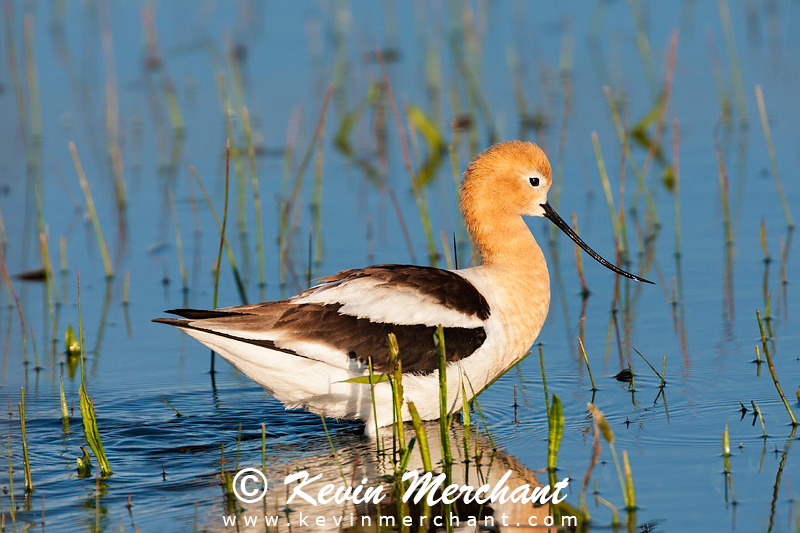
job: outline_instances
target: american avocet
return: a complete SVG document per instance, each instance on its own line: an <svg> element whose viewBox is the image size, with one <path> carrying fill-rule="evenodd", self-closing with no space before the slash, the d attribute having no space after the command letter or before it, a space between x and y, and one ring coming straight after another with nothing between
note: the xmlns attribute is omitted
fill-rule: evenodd
<svg viewBox="0 0 800 533"><path fill-rule="evenodd" d="M303 408L328 417L365 420L367 432L374 428L371 386L346 380L367 375L370 358L376 375L389 369L388 333L396 334L402 363L405 400L413 401L422 419L431 420L439 417L438 357L434 337L437 326L443 325L447 351L447 393L452 407L460 408L462 389L470 398L516 363L533 344L545 321L550 300L549 277L545 257L521 216L544 216L553 222L590 255L612 271L637 281L647 281L609 264L585 244L547 203L547 192L551 184L551 167L543 151L533 143L514 141L496 144L475 158L463 175L460 204L466 226L481 254L481 265L454 271L411 265L382 265L344 271L322 279L320 284L285 300L211 310L176 309L168 312L184 318L154 320L178 327L218 353L289 408ZM393 414L390 385L384 381L374 387L378 427L392 424ZM403 419L412 418L404 403Z"/></svg>

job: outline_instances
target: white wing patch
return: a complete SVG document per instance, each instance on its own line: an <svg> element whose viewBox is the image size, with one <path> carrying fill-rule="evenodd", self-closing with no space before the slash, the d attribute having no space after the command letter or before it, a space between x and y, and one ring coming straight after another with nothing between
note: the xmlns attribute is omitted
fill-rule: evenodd
<svg viewBox="0 0 800 533"><path fill-rule="evenodd" d="M309 294L293 298L292 303L341 304L339 313L376 322L404 325L417 325L471 328L482 327L483 321L475 315L469 315L443 305L435 298L413 287L389 284L382 280L365 277L348 280L344 280L321 286Z"/></svg>

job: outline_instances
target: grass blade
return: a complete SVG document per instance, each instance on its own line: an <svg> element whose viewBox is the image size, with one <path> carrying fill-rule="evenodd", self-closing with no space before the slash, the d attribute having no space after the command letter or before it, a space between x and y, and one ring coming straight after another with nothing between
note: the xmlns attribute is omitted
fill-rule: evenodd
<svg viewBox="0 0 800 533"><path fill-rule="evenodd" d="M261 294L260 300L264 300L263 291L266 285L265 278L265 272L263 242L263 231L261 217L261 204L259 192L259 185L255 157L255 149L253 144L250 119L247 107L245 107L243 113L249 160L251 172L256 229L256 243L258 260L259 276L259 286Z"/></svg>
<svg viewBox="0 0 800 533"><path fill-rule="evenodd" d="M80 409L82 417L85 437L97 459L104 477L112 473L104 450L98 428L92 399L88 395L85 388L84 359L83 350L81 350L80 363L81 361L81 383L79 388L80 402ZM80 278L78 275L78 302L79 324L79 335L81 347L83 345L83 339L81 313L81 303Z"/></svg>
<svg viewBox="0 0 800 533"><path fill-rule="evenodd" d="M105 268L107 278L113 277L113 271L110 259L104 239L102 231L88 183L75 146L74 142L70 142L69 147L73 160L74 165L84 194L86 206L90 216L93 225Z"/></svg>
<svg viewBox="0 0 800 533"><path fill-rule="evenodd" d="M558 395L552 394L552 406L548 415L548 469L553 476L556 468L558 451L561 439L563 434L564 420L562 405Z"/></svg>
<svg viewBox="0 0 800 533"><path fill-rule="evenodd" d="M15 510L13 480L12 452L11 451L11 437L9 434L7 437L7 449L8 461L9 483L10 505L10 509L9 509L12 520L12 524L14 524L14 531L16 531L15 526Z"/></svg>
<svg viewBox="0 0 800 533"><path fill-rule="evenodd" d="M546 411L549 418L550 406L546 381L544 366L543 359L543 352L541 342L539 345L539 354L541 371L546 407Z"/></svg>
<svg viewBox="0 0 800 533"><path fill-rule="evenodd" d="M423 423L413 402L408 402L407 405L412 417L412 423L414 427L416 435L416 439L419 444L423 465L425 472L433 472L432 467L426 431Z"/></svg>
<svg viewBox="0 0 800 533"><path fill-rule="evenodd" d="M578 338L581 351L589 373L592 386L592 390L593 392L598 390L595 385L595 383L593 379L592 374L588 360L583 343L581 337Z"/></svg>
<svg viewBox="0 0 800 533"><path fill-rule="evenodd" d="M679 135L678 120L674 118L673 125L673 158L674 180L673 190L674 198L674 215L675 253L676 257L680 257L680 195L679 151Z"/></svg>
<svg viewBox="0 0 800 533"><path fill-rule="evenodd" d="M61 407L62 427L63 432L66 433L69 431L70 424L68 410L64 391L63 384L63 369L60 374L60 403Z"/></svg>
<svg viewBox="0 0 800 533"><path fill-rule="evenodd" d="M768 149L775 183L780 199L786 220L787 224L790 229L794 227L790 209L785 196L779 176L775 152L771 136L770 129L761 87L757 85L755 89L760 115L762 125Z"/></svg>
<svg viewBox="0 0 800 533"><path fill-rule="evenodd" d="M445 340L443 327L440 324L437 329L439 364L438 368L439 372L439 389L440 395L439 399L440 413L440 434L443 464L447 467L452 464L452 457L450 448L448 431L449 427L449 412L448 407L446 365L447 367Z"/></svg>
<svg viewBox="0 0 800 533"><path fill-rule="evenodd" d="M2 250L0 250L0 268L2 269L3 277L10 291L13 296L19 318L22 331L24 362L27 366L28 357L27 352L27 337L24 319L19 300L16 293L7 270L4 257Z"/></svg>
<svg viewBox="0 0 800 533"><path fill-rule="evenodd" d="M623 459L626 483L626 504L628 512L636 510L635 493L631 469L628 458L627 450L623 450Z"/></svg>
<svg viewBox="0 0 800 533"><path fill-rule="evenodd" d="M224 239L224 240L227 253L231 266L241 301L246 304L247 303L247 299L244 286L234 257L227 238ZM190 170L194 176L201 190L202 191L220 232L222 235L222 225L208 193L203 185L195 168L191 166Z"/></svg>
<svg viewBox="0 0 800 533"><path fill-rule="evenodd" d="M21 399L18 403L22 438L23 450L24 480L25 492L29 494L29 493L33 492L33 487L30 468L30 463L26 435L25 410L25 391L23 386L21 389Z"/></svg>
<svg viewBox="0 0 800 533"><path fill-rule="evenodd" d="M405 435L403 429L402 407L403 403L402 368L402 364L399 355L399 348L395 333L389 333L388 337L390 356L391 379L390 383L392 390L393 398L394 418L393 431L395 432L401 456L405 455Z"/></svg>
<svg viewBox="0 0 800 533"><path fill-rule="evenodd" d="M162 401L167 405L175 412L178 417L182 417L183 416L181 412L179 411L166 400L167 399L162 398Z"/></svg>
<svg viewBox="0 0 800 533"><path fill-rule="evenodd" d="M756 311L761 337L764 354L775 386L790 417L792 422L792 426L797 426L798 424L790 406L783 393L777 378L769 349L759 310Z"/></svg>

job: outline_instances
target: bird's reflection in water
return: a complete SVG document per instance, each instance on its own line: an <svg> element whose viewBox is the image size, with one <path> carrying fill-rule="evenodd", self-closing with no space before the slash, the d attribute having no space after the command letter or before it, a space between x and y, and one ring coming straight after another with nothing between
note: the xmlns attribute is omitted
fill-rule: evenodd
<svg viewBox="0 0 800 533"><path fill-rule="evenodd" d="M434 506L427 505L427 493L415 502L416 491L403 498L418 476L412 475L403 483L403 472L417 471L421 481L425 470L419 443L415 441L405 469L397 475L402 459L399 453L392 454L399 446L391 427L381 428L377 441L372 437L355 437L357 442L336 449L335 454L329 447L316 455L307 455L286 464L277 460L267 463L265 473L270 483L265 499L255 503L236 503L237 531L393 531L416 532L450 529L456 531L510 530L560 531L576 529L578 511L563 501L557 504L538 504L543 494L560 499L570 491L564 486L556 493L555 486L546 489L537 479L537 473L547 477L546 471L534 473L514 457L493 448L485 434L453 422L448 433L452 460L449 470L443 465L438 422L425 423L433 482L439 474L449 472L449 476L434 493ZM465 503L464 493L454 492L457 501L449 505L442 504L442 492L448 485L469 486L471 490ZM482 504L476 502L504 489L506 496L524 495L529 499L525 504L518 498L502 498ZM405 442L408 447L416 435L412 426L408 423L404 429ZM228 521L233 517L233 507L228 504ZM482 494L477 490L483 485L489 485ZM383 452L377 453L378 442Z"/></svg>

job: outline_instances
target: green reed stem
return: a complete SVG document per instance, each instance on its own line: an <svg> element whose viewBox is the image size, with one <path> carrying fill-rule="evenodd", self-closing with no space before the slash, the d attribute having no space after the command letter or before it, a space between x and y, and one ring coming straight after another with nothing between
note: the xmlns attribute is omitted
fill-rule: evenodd
<svg viewBox="0 0 800 533"><path fill-rule="evenodd" d="M723 435L723 456L725 460L725 473L730 473L730 458L731 454L730 449L730 444L728 426L726 421L725 428Z"/></svg>
<svg viewBox="0 0 800 533"><path fill-rule="evenodd" d="M34 31L34 17L32 13L26 13L24 16L24 45L29 94L31 117L32 136L35 142L41 142L42 136L42 129L41 106L39 94L39 88L34 45L35 40Z"/></svg>
<svg viewBox="0 0 800 533"><path fill-rule="evenodd" d="M724 433L723 434L723 449L724 469L724 473L726 477L726 480L731 490L732 498L733 502L736 502L735 490L733 484L731 474L730 455L731 457L730 446L730 442L728 426L726 421Z"/></svg>
<svg viewBox="0 0 800 533"><path fill-rule="evenodd" d="M616 529L619 524L619 516L617 507L606 500L599 496L599 494L595 494L596 501L602 504L610 509L612 513L612 526Z"/></svg>
<svg viewBox="0 0 800 533"><path fill-rule="evenodd" d="M278 204L278 241L279 263L279 279L282 292L286 285L286 251L288 247L286 243L287 239L286 233L288 229L288 212L285 211L290 205L285 199L288 193L289 180L292 170L293 159L299 131L299 124L302 115L301 109L295 108L291 113L287 129L280 194Z"/></svg>
<svg viewBox="0 0 800 533"><path fill-rule="evenodd" d="M453 463L449 441L449 416L447 392L447 383L446 368L447 364L444 332L443 328L440 324L437 328L438 346L439 393L440 421L440 434L443 462L446 468Z"/></svg>
<svg viewBox="0 0 800 533"><path fill-rule="evenodd" d="M369 374L370 392L372 401L373 417L375 428L377 452L379 456L381 452L379 429L377 418L377 409L375 399L375 394L374 387L379 381L375 379L372 358L368 358Z"/></svg>
<svg viewBox="0 0 800 533"><path fill-rule="evenodd" d="M784 297L785 295L785 288L787 284L786 269L786 248L785 248L783 236L782 235L780 239L781 261L781 282L784 287ZM768 323L768 329L770 328L769 321Z"/></svg>
<svg viewBox="0 0 800 533"><path fill-rule="evenodd" d="M33 487L31 475L30 464L26 434L25 409L25 392L24 387L21 387L21 399L18 403L18 407L20 416L20 421L22 438L23 452L24 476L24 480L25 492L29 494L33 491Z"/></svg>
<svg viewBox="0 0 800 533"><path fill-rule="evenodd" d="M462 380L461 384L462 394L462 422L465 428L470 428L471 424L470 416L469 403L468 397L466 391L463 380Z"/></svg>
<svg viewBox="0 0 800 533"><path fill-rule="evenodd" d="M7 2L6 7L6 29L7 41L6 45L8 57L7 58L10 71L16 99L20 123L20 127L21 139L25 154L26 160L30 165L32 159L30 152L30 140L28 134L26 104L23 85L19 73L17 66L14 42L15 42L12 30L12 24L15 19L13 11L13 4Z"/></svg>
<svg viewBox="0 0 800 533"><path fill-rule="evenodd" d="M628 493L626 488L625 479L622 472L617 454L614 446L612 442L609 442L609 446L611 450L618 476L622 493L626 504L626 508L630 507L629 506Z"/></svg>
<svg viewBox="0 0 800 533"><path fill-rule="evenodd" d="M12 459L11 448L11 439L10 434L7 438L7 453L8 459L9 483L10 505L9 511L12 519L12 523L15 531L15 511L16 507L14 501L13 473Z"/></svg>
<svg viewBox="0 0 800 533"><path fill-rule="evenodd" d="M171 189L168 189L168 199L172 214L175 234L175 242L178 255L179 268L184 290L185 292L188 288L188 275L184 260L180 230L179 221L177 214L174 197Z"/></svg>
<svg viewBox="0 0 800 533"><path fill-rule="evenodd" d="M631 379L630 386L630 390L631 392L635 392L634 382L635 380L635 374L634 374L630 363L629 362L627 366L630 374Z"/></svg>
<svg viewBox="0 0 800 533"><path fill-rule="evenodd" d="M85 438L93 451L101 468L102 475L105 477L112 473L104 450L98 428L93 401L88 395L85 388L84 355L84 351L82 348L80 353L81 375L81 383L79 388L80 404L80 409L82 416ZM81 296L80 283L80 276L78 273L78 303L79 325L79 338L81 347L84 346L84 338L82 330Z"/></svg>
<svg viewBox="0 0 800 533"><path fill-rule="evenodd" d="M729 245L733 242L730 219L728 181L727 174L723 160L721 148L718 141L715 139L715 149L718 168L720 194L722 203L724 224L726 239L726 244Z"/></svg>
<svg viewBox="0 0 800 533"><path fill-rule="evenodd" d="M261 216L261 202L259 192L259 184L255 156L255 149L253 144L250 119L247 107L245 107L243 111L245 130L251 174L256 227L256 242L259 270L259 276L260 300L264 299L263 293L266 285L263 240L263 230Z"/></svg>
<svg viewBox="0 0 800 533"><path fill-rule="evenodd" d="M29 326L31 336L34 355L34 359L35 365L34 370L38 371L37 372L41 370L43 368L39 365L38 358L38 350L37 352L35 337L32 326Z"/></svg>
<svg viewBox="0 0 800 533"><path fill-rule="evenodd" d="M108 142L107 151L108 161L113 172L116 197L120 220L120 224L124 224L123 220L127 202L125 183L123 177L123 165L119 142L120 138L119 131L119 111L115 56L113 45L113 37L110 25L109 6L107 2L99 2L100 35L104 61L106 106L105 111L107 138Z"/></svg>
<svg viewBox="0 0 800 533"><path fill-rule="evenodd" d="M751 405L756 413L760 421L762 429L762 435L765 440L768 436L765 429L765 424L761 410L757 403L753 400L751 400Z"/></svg>
<svg viewBox="0 0 800 533"><path fill-rule="evenodd" d="M652 95L655 96L657 91L657 83L655 70L644 21L637 0L630 0L628 2L632 12L635 28L636 41L645 70L647 80Z"/></svg>
<svg viewBox="0 0 800 533"><path fill-rule="evenodd" d="M231 42L225 43L227 63L230 74L231 82L231 89L233 104L234 116L238 117L243 115L245 106L245 102L244 89L241 70L241 58L237 52L235 47ZM242 125L240 123L240 130Z"/></svg>
<svg viewBox="0 0 800 533"><path fill-rule="evenodd" d="M0 209L0 251L5 252L7 245L7 235L5 226L2 215L2 211Z"/></svg>
<svg viewBox="0 0 800 533"><path fill-rule="evenodd" d="M514 99L518 109L518 113L523 121L528 117L528 113L525 92L525 85L523 73L518 55L512 46L508 45L506 48L506 59L509 71L512 73L513 80L512 85Z"/></svg>
<svg viewBox="0 0 800 533"><path fill-rule="evenodd" d="M177 94L174 85L169 77L165 76L163 83L164 94L166 102L171 125L176 135L182 136L185 131L185 124L179 107Z"/></svg>
<svg viewBox="0 0 800 533"><path fill-rule="evenodd" d="M563 408L559 397L555 394L552 395L552 407L549 412L548 417L548 469L552 475L556 469L558 451L563 433L564 421Z"/></svg>
<svg viewBox="0 0 800 533"><path fill-rule="evenodd" d="M604 163L599 143L598 137L596 132L592 132L591 136L593 144L600 176L606 199L613 228L616 240L619 240L620 234L619 222L616 211L608 177Z"/></svg>
<svg viewBox="0 0 800 533"><path fill-rule="evenodd" d="M222 223L220 230L221 235L216 264L213 303L213 307L215 310L217 306L218 294L219 277L221 266L221 260L223 247L226 241L225 234L227 222L228 206L228 200L230 169L230 139L228 139L226 146L226 165L224 206ZM212 354L212 369L213 367L213 352Z"/></svg>
<svg viewBox="0 0 800 533"><path fill-rule="evenodd" d="M626 507L629 512L636 510L636 502L634 486L631 468L629 463L627 450L623 450L623 459L626 483Z"/></svg>
<svg viewBox="0 0 800 533"><path fill-rule="evenodd" d="M417 263L414 251L413 244L399 204L393 190L389 186L388 192L400 224L409 253L410 258L412 263ZM470 240L471 246L474 247L474 243Z"/></svg>
<svg viewBox="0 0 800 533"><path fill-rule="evenodd" d="M262 460L262 472L266 471L266 438L265 423L262 423L262 440L261 444ZM266 505L266 499L265 502Z"/></svg>
<svg viewBox="0 0 800 533"><path fill-rule="evenodd" d="M748 121L745 97L741 73L732 24L728 7L727 0L718 0L718 8L730 63L731 74L734 84L734 90L736 97L741 122L746 124Z"/></svg>
<svg viewBox="0 0 800 533"><path fill-rule="evenodd" d="M224 441L221 445L221 457L220 461L221 469L221 479L222 483L223 495L227 496L229 494L228 487L228 477L226 474L225 468L224 445Z"/></svg>
<svg viewBox="0 0 800 533"><path fill-rule="evenodd" d="M636 353L640 355L640 356L656 375L660 378L662 386L663 386L664 382L664 378L663 374L660 374L639 351L634 348L633 349ZM665 359L666 361L666 357L665 355Z"/></svg>
<svg viewBox="0 0 800 533"><path fill-rule="evenodd" d="M443 229L440 233L440 237L443 248L443 253L445 258L445 262L447 269L452 270L455 268L452 255L450 251L450 248L446 234Z"/></svg>
<svg viewBox="0 0 800 533"><path fill-rule="evenodd" d="M433 472L426 430L424 425L413 402L408 401L407 405L412 418L412 422L420 448L420 452L425 472Z"/></svg>
<svg viewBox="0 0 800 533"><path fill-rule="evenodd" d="M792 422L792 426L797 426L798 423L787 400L786 399L779 384L768 347L768 345L759 310L756 311L762 341L762 345L765 357L775 386L790 417Z"/></svg>
<svg viewBox="0 0 800 533"><path fill-rule="evenodd" d="M541 342L539 345L539 352L540 364L544 394L546 406L546 412L549 418L550 406L547 388L543 358L543 352Z"/></svg>
<svg viewBox="0 0 800 533"><path fill-rule="evenodd" d="M169 402L164 398L161 398L163 402L167 405L175 412L178 417L182 417L184 415L179 411Z"/></svg>
<svg viewBox="0 0 800 533"><path fill-rule="evenodd" d="M626 508L630 509L632 508L625 482L614 445L615 436L603 413L594 405L590 403L587 405L595 420L598 424L605 439L608 443L612 453L619 479L621 490L626 502Z"/></svg>
<svg viewBox="0 0 800 533"><path fill-rule="evenodd" d="M123 300L122 302L125 307L129 304L129 299L130 277L130 271L126 271L125 274L123 292Z"/></svg>
<svg viewBox="0 0 800 533"><path fill-rule="evenodd" d="M720 106L721 115L720 120L727 125L731 125L732 107L731 100L727 92L726 82L723 75L718 51L716 45L713 32L707 30L707 45L709 53L709 59L712 75Z"/></svg>
<svg viewBox="0 0 800 533"><path fill-rule="evenodd" d="M673 125L673 159L674 181L674 216L675 238L675 254L678 258L681 254L680 237L680 184L679 161L679 135L678 120L674 118Z"/></svg>
<svg viewBox="0 0 800 533"><path fill-rule="evenodd" d="M226 164L225 187L223 218L220 228L220 242L216 264L215 273L213 304L213 309L217 308L219 277L221 266L221 261L223 245L226 243L225 233L227 221L228 207L230 167L230 139L228 139L226 146ZM210 373L215 374L215 354L212 349L210 357ZM206 193L204 187L202 192ZM199 177L195 174L199 182Z"/></svg>
<svg viewBox="0 0 800 533"><path fill-rule="evenodd" d="M242 166L241 155L236 140L236 135L233 123L233 110L225 86L225 76L221 70L218 74L218 82L228 138L228 143L226 151L226 159L233 158L234 171L237 187L239 233L244 242L244 237L246 233L246 183ZM247 247L242 245L242 253L245 254Z"/></svg>
<svg viewBox="0 0 800 533"><path fill-rule="evenodd" d="M578 338L582 355L584 359L590 378L592 385L592 391L596 391L598 390L595 385L590 367L584 346L581 337Z"/></svg>
<svg viewBox="0 0 800 533"><path fill-rule="evenodd" d="M239 460L240 456L241 440L242 425L243 424L239 423L237 437L236 453L235 457L234 468L237 472L239 469Z"/></svg>
<svg viewBox="0 0 800 533"><path fill-rule="evenodd" d="M63 382L63 368L60 373L60 404L61 408L62 428L63 432L66 433L69 431L70 424L67 404L64 391Z"/></svg>
<svg viewBox="0 0 800 533"><path fill-rule="evenodd" d="M402 363L399 357L399 348L395 333L389 333L388 338L390 357L390 366L392 379L390 381L393 397L394 420L393 429L396 435L399 448L400 455L403 456L406 450L405 437L403 426L402 408L403 402L402 369Z"/></svg>
<svg viewBox="0 0 800 533"><path fill-rule="evenodd" d="M239 294L242 303L247 304L247 299L244 286L232 251L227 238L224 238L225 248L227 253ZM223 228L213 204L194 167L191 167L190 170L193 174L200 188L203 193L212 214L214 218L221 235L224 236ZM227 183L227 171L226 173L226 185ZM228 195L226 191L226 201Z"/></svg>
<svg viewBox="0 0 800 533"><path fill-rule="evenodd" d="M62 278L62 294L63 300L65 303L68 299L67 292L67 284L66 275L68 271L67 245L65 236L61 236L59 240L60 256L60 267Z"/></svg>
<svg viewBox="0 0 800 533"><path fill-rule="evenodd" d="M341 476L346 486L347 484L347 480L340 462L335 448L333 444L332 439L328 430L324 415L320 414L320 418L322 422L325 433L334 457L334 459L338 467Z"/></svg>
<svg viewBox="0 0 800 533"><path fill-rule="evenodd" d="M785 196L779 176L776 157L771 135L761 87L758 84L755 89L761 121L769 153L774 178L777 191L779 195L787 224L790 229L794 227L790 209Z"/></svg>
<svg viewBox="0 0 800 533"><path fill-rule="evenodd" d="M581 250L577 243L573 243L576 256L576 266L581 284L581 294L584 298L590 294L590 291L586 282L583 270L583 255ZM573 231L577 234L579 234L578 224L578 220L575 212L573 210L572 215L572 219Z"/></svg>
<svg viewBox="0 0 800 533"><path fill-rule="evenodd" d="M491 434L481 409L477 397L479 393L487 388L482 389L477 395L474 390L474 389L468 375L465 373L463 374L467 379L467 383L469 384L473 398L472 397L472 402L477 409L485 430L493 450L497 450L497 448ZM512 368L517 365L512 365L511 369ZM499 375L495 380L499 379ZM487 386L487 387L493 383L494 381Z"/></svg>
<svg viewBox="0 0 800 533"><path fill-rule="evenodd" d="M88 182L87 181L74 142L70 142L69 147L84 196L87 209L91 218L100 249L104 265L107 279L113 277L113 271L110 259L103 236L102 231L94 204Z"/></svg>
<svg viewBox="0 0 800 533"><path fill-rule="evenodd" d="M41 257L42 263L45 270L47 291L48 295L48 304L53 338L55 338L57 327L55 313L55 304L60 302L60 297L53 267L49 251L49 228L46 228L44 232L40 233Z"/></svg>
<svg viewBox="0 0 800 533"><path fill-rule="evenodd" d="M2 269L4 279L14 299L17 311L20 321L23 345L24 363L26 365L28 364L27 337L25 322L19 301L6 267L4 257L3 251L0 249L0 266Z"/></svg>
<svg viewBox="0 0 800 533"><path fill-rule="evenodd" d="M323 252L322 225L322 198L323 184L322 180L323 174L324 148L325 142L320 142L316 151L315 158L314 179L310 204L310 208L315 237L313 250L314 261L315 265L321 264ZM309 274L311 271L311 254L309 254ZM319 274L315 274L311 277L317 277Z"/></svg>

